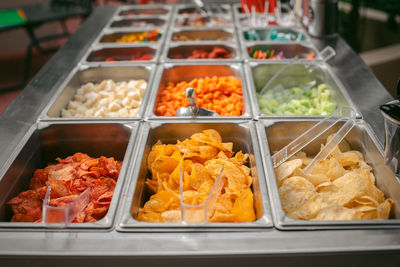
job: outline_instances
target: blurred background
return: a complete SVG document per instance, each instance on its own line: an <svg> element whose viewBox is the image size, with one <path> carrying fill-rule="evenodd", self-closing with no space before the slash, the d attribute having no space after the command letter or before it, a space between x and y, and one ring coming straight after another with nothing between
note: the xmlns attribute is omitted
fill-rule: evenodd
<svg viewBox="0 0 400 267"><path fill-rule="evenodd" d="M400 0L342 0L338 2L339 12L338 32L361 57L388 91L394 96L397 81L400 77ZM68 3L72 5L80 5L84 12L65 19L65 25L57 21L43 23L34 29L37 37L67 32L72 35L96 7L103 5L111 5L147 3L174 3L191 1L150 1L142 0L138 1L120 0L25 0L2 0L0 4L0 10L12 9L46 2L55 3ZM0 88L8 87L17 84L22 80L26 61L26 50L31 40L26 30L21 27L12 29L0 30ZM65 37L43 42L44 51L32 50L32 54L27 82L7 91L0 91L0 115L17 95L22 91L26 84L64 43L69 37ZM281 1L288 2L293 0Z"/></svg>

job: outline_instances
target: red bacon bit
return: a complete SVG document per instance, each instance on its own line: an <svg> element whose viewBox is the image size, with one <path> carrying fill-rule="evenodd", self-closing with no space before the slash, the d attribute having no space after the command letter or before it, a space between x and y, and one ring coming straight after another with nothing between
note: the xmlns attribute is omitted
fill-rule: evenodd
<svg viewBox="0 0 400 267"><path fill-rule="evenodd" d="M89 222L94 222L104 217L108 211L122 164L120 161L115 161L113 157L109 158L102 156L99 158L91 158L87 154L77 153L64 159L57 158L58 163L50 165L43 169L36 170L30 182L29 190L22 192L18 195L10 200L7 204L11 205L14 215L11 220L13 222L40 222L42 214L42 204L48 185L51 184L51 199L49 204L53 206L65 206L69 204L87 188L91 188L91 200L87 207L75 218L74 222L80 223Z"/></svg>

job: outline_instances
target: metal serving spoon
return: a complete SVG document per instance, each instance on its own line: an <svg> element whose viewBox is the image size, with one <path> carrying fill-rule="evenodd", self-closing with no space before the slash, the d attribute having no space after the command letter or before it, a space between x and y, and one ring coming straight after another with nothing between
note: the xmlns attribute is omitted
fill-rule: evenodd
<svg viewBox="0 0 400 267"><path fill-rule="evenodd" d="M195 91L192 87L188 87L186 90L186 97L188 100L190 104L190 106L177 109L176 114L178 116L190 116L194 117L199 116L219 116L219 114L213 111L206 109L205 109L198 107L197 102L197 97Z"/></svg>

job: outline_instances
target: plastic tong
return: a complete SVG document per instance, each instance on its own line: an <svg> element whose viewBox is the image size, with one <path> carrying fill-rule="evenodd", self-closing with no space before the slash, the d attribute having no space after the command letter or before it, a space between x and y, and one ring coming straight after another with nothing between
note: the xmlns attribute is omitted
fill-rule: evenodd
<svg viewBox="0 0 400 267"><path fill-rule="evenodd" d="M275 168L279 166L299 151L335 125L340 122L344 122L340 129L338 130L321 150L304 169L305 174L310 174L314 166L322 160L326 159L334 149L344 138L350 131L356 123L356 113L354 109L350 107L345 106L337 109L326 118L322 120L298 137L280 150L272 156L273 167Z"/></svg>
<svg viewBox="0 0 400 267"><path fill-rule="evenodd" d="M223 176L224 166L221 170L211 190L206 199L202 204L194 205L188 204L184 202L184 196L183 187L184 183L182 167L180 169L180 196L181 218L181 222L185 224L200 223L207 223L210 216L213 210L218 197L220 194L223 187L225 183L225 176Z"/></svg>
<svg viewBox="0 0 400 267"><path fill-rule="evenodd" d="M51 226L62 227L67 227L76 217L80 212L86 208L90 201L90 196L91 188L87 189L83 192L73 201L66 206L58 206L60 207L50 205L51 201L51 185L49 185L47 189L45 197L43 201L42 218L43 223L47 224L51 222Z"/></svg>

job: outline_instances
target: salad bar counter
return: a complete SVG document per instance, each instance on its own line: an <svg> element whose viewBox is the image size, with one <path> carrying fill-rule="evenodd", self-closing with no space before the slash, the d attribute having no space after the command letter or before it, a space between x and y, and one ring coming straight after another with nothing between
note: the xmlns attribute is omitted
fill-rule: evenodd
<svg viewBox="0 0 400 267"><path fill-rule="evenodd" d="M141 6L99 7L41 70L3 114L0 121L0 262L2 266L33 264L69 266L149 265L201 266L218 264L264 266L270 265L327 266L363 264L368 265L396 266L400 247L400 182L383 158L385 127L379 106L393 99L364 63L339 36L319 39L311 37L297 22L290 27L275 24L268 26L253 26L238 4L211 6L207 12L190 5L151 5ZM325 129L317 136L311 132L321 126Z"/></svg>

